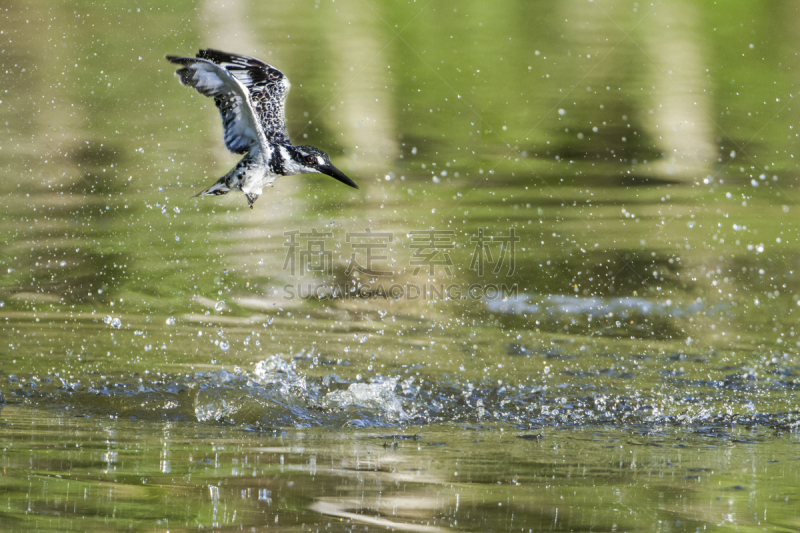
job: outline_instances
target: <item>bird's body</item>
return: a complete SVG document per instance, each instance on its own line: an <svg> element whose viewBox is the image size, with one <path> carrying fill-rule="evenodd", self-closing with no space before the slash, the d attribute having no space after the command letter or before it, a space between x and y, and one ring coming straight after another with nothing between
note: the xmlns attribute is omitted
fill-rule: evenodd
<svg viewBox="0 0 800 533"><path fill-rule="evenodd" d="M198 195L222 195L232 190L241 190L246 196L251 207L266 186L270 185L280 176L308 173L320 173L328 175L354 188L358 188L355 183L332 165L327 154L314 147L292 145L286 132L284 111L286 96L290 87L288 80L280 71L261 61L253 58L209 49L199 51L196 57L165 56L169 61L182 66L177 72L182 84L195 88L201 95L213 97L222 117L225 143L230 152L245 155L232 170Z"/></svg>

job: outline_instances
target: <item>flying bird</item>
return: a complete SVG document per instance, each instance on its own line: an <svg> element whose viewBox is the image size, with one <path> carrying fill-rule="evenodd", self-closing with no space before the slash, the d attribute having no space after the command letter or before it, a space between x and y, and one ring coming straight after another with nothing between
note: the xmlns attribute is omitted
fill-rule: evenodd
<svg viewBox="0 0 800 533"><path fill-rule="evenodd" d="M241 190L245 195L251 208L266 186L271 185L278 176L317 173L328 175L349 186L358 189L353 181L333 165L325 152L312 146L294 146L289 139L285 123L285 100L291 84L281 71L255 58L210 49L202 50L194 57L165 56L170 62L182 66L176 72L182 84L193 88L204 96L213 97L222 119L225 145L231 152L245 155L235 167L214 184L196 196L223 195L232 190Z"/></svg>

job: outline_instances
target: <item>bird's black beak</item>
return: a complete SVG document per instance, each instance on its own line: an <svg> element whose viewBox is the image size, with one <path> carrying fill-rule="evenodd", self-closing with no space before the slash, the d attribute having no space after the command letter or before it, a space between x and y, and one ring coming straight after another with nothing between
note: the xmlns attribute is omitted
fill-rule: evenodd
<svg viewBox="0 0 800 533"><path fill-rule="evenodd" d="M337 180L353 188L358 189L359 187L351 179L338 169L332 165L327 165L323 167L319 167L319 171L322 173L332 177Z"/></svg>

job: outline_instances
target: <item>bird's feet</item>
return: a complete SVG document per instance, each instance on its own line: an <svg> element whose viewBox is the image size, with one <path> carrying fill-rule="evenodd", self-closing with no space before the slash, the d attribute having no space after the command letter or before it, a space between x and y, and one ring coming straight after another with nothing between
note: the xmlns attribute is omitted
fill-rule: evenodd
<svg viewBox="0 0 800 533"><path fill-rule="evenodd" d="M259 196L258 194L246 193L245 194L249 204L249 206L252 210L253 208L254 203Z"/></svg>

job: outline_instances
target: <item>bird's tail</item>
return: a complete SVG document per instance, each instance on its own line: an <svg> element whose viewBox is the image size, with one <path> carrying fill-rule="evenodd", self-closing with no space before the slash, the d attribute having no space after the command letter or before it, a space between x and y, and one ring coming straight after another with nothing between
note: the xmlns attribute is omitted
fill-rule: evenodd
<svg viewBox="0 0 800 533"><path fill-rule="evenodd" d="M219 196L223 195L227 193L231 190L227 183L227 176L221 178L214 184L210 187L193 196L199 196L212 195Z"/></svg>

